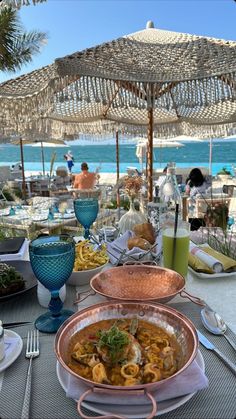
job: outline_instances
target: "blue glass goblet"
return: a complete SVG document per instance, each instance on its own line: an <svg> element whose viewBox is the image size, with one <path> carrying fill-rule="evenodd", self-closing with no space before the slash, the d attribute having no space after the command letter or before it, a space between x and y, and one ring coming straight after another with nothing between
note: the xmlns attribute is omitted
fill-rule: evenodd
<svg viewBox="0 0 236 419"><path fill-rule="evenodd" d="M98 213L99 206L98 205L98 199L96 198L79 198L75 200L74 201L74 209L76 217L80 224L84 227L85 231L84 234L84 238L87 239L90 237L90 232L89 230L93 222L96 220Z"/></svg>
<svg viewBox="0 0 236 419"><path fill-rule="evenodd" d="M233 216L229 216L228 219L227 223L229 231L231 228L233 224L234 226L235 221Z"/></svg>
<svg viewBox="0 0 236 419"><path fill-rule="evenodd" d="M51 299L49 303L50 312L45 313L36 319L35 323L35 327L42 332L51 333L55 333L64 321L74 313L69 310L62 310L63 304L59 296L60 289L70 277L73 269L75 257L75 244L72 237L60 235L62 236L51 236L38 238L30 242L29 247L29 253L32 269L36 277L51 293Z"/></svg>

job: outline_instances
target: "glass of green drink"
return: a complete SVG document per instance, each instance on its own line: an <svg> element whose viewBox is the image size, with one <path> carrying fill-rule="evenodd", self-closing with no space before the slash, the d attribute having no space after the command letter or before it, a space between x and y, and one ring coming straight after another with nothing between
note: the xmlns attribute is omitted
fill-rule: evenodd
<svg viewBox="0 0 236 419"><path fill-rule="evenodd" d="M174 270L180 274L185 277L187 275L188 265L189 244L190 230L190 223L183 221L179 221L177 228L176 235L174 238L174 222L164 226L163 231L162 243L163 245L163 257L164 267Z"/></svg>

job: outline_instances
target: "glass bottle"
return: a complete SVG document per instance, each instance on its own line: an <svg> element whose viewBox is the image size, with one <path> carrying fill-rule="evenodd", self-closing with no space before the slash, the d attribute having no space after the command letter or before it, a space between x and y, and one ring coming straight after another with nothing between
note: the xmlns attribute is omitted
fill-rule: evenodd
<svg viewBox="0 0 236 419"><path fill-rule="evenodd" d="M1 362L5 355L4 340L4 331L1 319L0 321L0 360Z"/></svg>
<svg viewBox="0 0 236 419"><path fill-rule="evenodd" d="M159 186L157 184L154 188L154 195L153 202L149 202L147 205L148 222L151 223L154 229L156 236L157 236L160 229L160 219L163 213L165 213L167 209L167 204L164 202L160 202L159 190Z"/></svg>
<svg viewBox="0 0 236 419"><path fill-rule="evenodd" d="M51 207L50 209L49 207L48 220L51 221L54 219L54 215Z"/></svg>
<svg viewBox="0 0 236 419"><path fill-rule="evenodd" d="M175 173L175 163L171 162L167 164L167 172L165 181L162 184L160 188L160 201L167 204L167 210L165 214L166 221L168 221L168 219L172 219L175 217L175 213L176 205L177 203L179 206L179 218L182 219L182 199L180 191L178 185Z"/></svg>

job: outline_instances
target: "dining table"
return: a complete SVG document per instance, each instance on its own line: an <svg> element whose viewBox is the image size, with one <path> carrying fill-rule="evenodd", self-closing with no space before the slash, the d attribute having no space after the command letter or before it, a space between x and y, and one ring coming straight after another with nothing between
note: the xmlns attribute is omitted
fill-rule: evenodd
<svg viewBox="0 0 236 419"><path fill-rule="evenodd" d="M234 419L236 415L236 400L235 395L236 377L228 367L211 351L200 345L199 349L204 361L205 373L209 381L208 387L193 394L188 399L173 399L172 404L167 402L167 407L160 412L163 419ZM0 374L0 419L6 419L20 418L23 401L28 364L28 360L25 357L27 331L34 328L34 321L39 315L44 313L46 309L40 306L37 296L37 285L35 287L20 295L0 303L0 317L3 322L28 321L33 323L19 326L11 329L21 336L23 343L23 349L15 362ZM55 335L40 333L40 356L33 361L32 394L30 412L30 419L68 419L79 418L76 408L76 403L73 399L66 396L65 385L59 373L56 356L54 352L54 343ZM236 275L214 278L200 278L189 271L186 279L185 290L192 295L201 298L209 306L220 314L228 325L227 334L236 343L236 319L235 312L236 290ZM178 295L166 304L188 317L203 334L236 365L236 353L223 336L215 336L206 331L201 322L200 311L202 306ZM75 312L103 301L107 301L104 297L97 294L88 296L85 300L75 304L77 294L86 291L90 288L89 284L77 287L66 285L66 296L64 308L71 309ZM85 403L83 407L83 413L90 417L98 416L96 403ZM135 419L140 418L139 408L134 406L134 410L131 414L129 405L127 418ZM25 257L27 261L28 256L26 251ZM109 264L106 269L112 268ZM109 405L106 409L109 413Z"/></svg>
<svg viewBox="0 0 236 419"><path fill-rule="evenodd" d="M12 230L19 230L26 231L27 238L30 238L32 233L40 230L47 231L51 234L57 231L61 228L65 226L77 226L77 219L72 211L64 214L60 213L55 213L52 219L49 219L49 213L48 209L43 209L39 207L35 207L31 205L17 205L13 206L9 206L5 208L0 210L0 225L3 229ZM13 208L13 215L11 212Z"/></svg>

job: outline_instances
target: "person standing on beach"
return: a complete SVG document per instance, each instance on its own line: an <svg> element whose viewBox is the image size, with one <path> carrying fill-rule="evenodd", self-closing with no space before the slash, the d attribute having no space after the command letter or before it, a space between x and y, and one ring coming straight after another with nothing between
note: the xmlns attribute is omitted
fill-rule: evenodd
<svg viewBox="0 0 236 419"><path fill-rule="evenodd" d="M93 172L89 172L89 170L88 166L86 162L83 162L81 165L81 173L74 176L73 187L77 189L93 189L99 176L98 174Z"/></svg>
<svg viewBox="0 0 236 419"><path fill-rule="evenodd" d="M72 167L74 166L74 158L71 151L69 150L67 154L63 156L65 157L64 158L67 162L67 163L68 168L70 175L72 171Z"/></svg>
<svg viewBox="0 0 236 419"><path fill-rule="evenodd" d="M186 182L185 194L190 196L189 205L189 222L191 226L191 231L197 230L201 227L204 227L205 225L204 219L195 217L196 207L196 199L198 196L203 197L206 193L208 186L206 180L199 168L195 168L191 170Z"/></svg>

